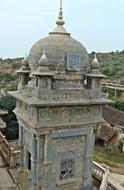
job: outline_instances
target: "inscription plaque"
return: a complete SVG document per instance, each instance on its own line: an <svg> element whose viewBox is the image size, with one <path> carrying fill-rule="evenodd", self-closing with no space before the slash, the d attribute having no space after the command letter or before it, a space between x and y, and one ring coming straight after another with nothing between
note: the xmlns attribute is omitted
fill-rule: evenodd
<svg viewBox="0 0 124 190"><path fill-rule="evenodd" d="M81 57L80 54L72 53L68 53L67 56L67 70L74 71L76 71L80 70Z"/></svg>

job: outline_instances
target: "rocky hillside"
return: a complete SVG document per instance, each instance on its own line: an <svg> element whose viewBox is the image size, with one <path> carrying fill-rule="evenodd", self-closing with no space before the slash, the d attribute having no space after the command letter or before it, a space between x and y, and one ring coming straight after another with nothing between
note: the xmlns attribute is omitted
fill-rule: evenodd
<svg viewBox="0 0 124 190"><path fill-rule="evenodd" d="M16 70L20 68L21 64L22 58L16 58L12 59L8 58L6 59L0 59L0 72L12 74L14 74Z"/></svg>
<svg viewBox="0 0 124 190"><path fill-rule="evenodd" d="M100 65L102 73L108 76L111 80L119 80L124 81L124 50L120 52L119 51L107 53L97 53L97 55ZM21 64L21 62L23 58L19 58L11 59L7 58L9 59L0 59L0 71L4 73L9 73L14 74L16 69L20 68ZM90 55L89 53L90 61L91 62L93 60L95 51L94 53L93 51Z"/></svg>
<svg viewBox="0 0 124 190"><path fill-rule="evenodd" d="M106 75L107 76L112 80L117 80L124 81L124 49L122 52L116 51L117 52L103 53L98 53L97 55L100 65L102 73ZM91 61L92 60L94 56L94 52L93 51L90 55L90 63Z"/></svg>

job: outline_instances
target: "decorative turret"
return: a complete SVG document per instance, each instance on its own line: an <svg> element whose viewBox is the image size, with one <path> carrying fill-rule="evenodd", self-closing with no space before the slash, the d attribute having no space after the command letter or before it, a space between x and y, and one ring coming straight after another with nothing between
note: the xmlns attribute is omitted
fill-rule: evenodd
<svg viewBox="0 0 124 190"><path fill-rule="evenodd" d="M52 78L54 74L49 69L49 65L48 60L46 56L45 51L44 51L42 56L39 61L38 66L38 70L37 68L36 72L33 72L32 75L35 76L36 86L35 85L36 90L37 91L35 91L39 98L41 95L41 91L47 91L47 94L51 89L51 78Z"/></svg>
<svg viewBox="0 0 124 190"><path fill-rule="evenodd" d="M19 79L18 90L21 91L24 89L25 89L26 85L27 86L30 79L29 75L30 73L30 68L28 62L28 58L26 55L25 57L22 61L22 65L20 69L20 70L17 71L18 75L19 75Z"/></svg>
<svg viewBox="0 0 124 190"><path fill-rule="evenodd" d="M21 88L26 85L25 79L26 73L31 78L26 89L19 91L9 92L9 94L16 98L17 105L15 111L19 124L20 161L19 166L21 173L17 174L20 176L24 173L29 174L31 179L30 184L27 184L27 189L34 190L42 189L45 190L67 190L71 189L86 190L94 190L92 182L92 172L93 152L95 135L97 128L105 122L102 116L102 106L112 102L101 96L100 84L100 80L104 77L99 70L99 64L96 55L94 60L91 64L91 69L87 77L87 87L83 84L89 63L88 54L84 46L79 42L71 37L69 33L65 30L64 25L62 9L62 0L60 1L60 10L58 19L56 23L57 25L54 31L45 38L41 39L33 45L27 58L22 61L22 68L18 72L20 75L20 82ZM29 65L31 69L30 73ZM22 183L19 184L21 187Z"/></svg>
<svg viewBox="0 0 124 190"><path fill-rule="evenodd" d="M90 89L94 90L96 89L100 89L100 87L101 79L107 77L100 72L100 68L99 68L100 66L96 55L95 53L95 57L92 63L91 64L91 69L90 71L87 75L87 88Z"/></svg>

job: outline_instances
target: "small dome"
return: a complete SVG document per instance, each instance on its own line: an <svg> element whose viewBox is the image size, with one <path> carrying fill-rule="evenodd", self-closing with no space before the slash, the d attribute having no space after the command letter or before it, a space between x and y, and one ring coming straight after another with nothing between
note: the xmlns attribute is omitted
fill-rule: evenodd
<svg viewBox="0 0 124 190"><path fill-rule="evenodd" d="M92 63L91 64L91 69L87 75L87 76L91 77L100 78L105 78L106 76L101 73L100 68L100 66L96 55L95 53L95 57Z"/></svg>
<svg viewBox="0 0 124 190"><path fill-rule="evenodd" d="M22 64L21 68L16 72L19 73L24 73L22 72L26 73L29 73L31 71L29 65L28 61L28 57L26 55L25 57L22 61L21 66Z"/></svg>

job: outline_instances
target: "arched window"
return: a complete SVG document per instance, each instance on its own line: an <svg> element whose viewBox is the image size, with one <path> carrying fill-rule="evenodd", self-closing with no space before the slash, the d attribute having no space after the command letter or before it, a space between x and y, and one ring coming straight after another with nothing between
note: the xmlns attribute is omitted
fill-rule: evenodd
<svg viewBox="0 0 124 190"><path fill-rule="evenodd" d="M64 152L61 159L61 167L60 176L60 180L68 179L69 178L73 178L74 176L74 159L75 161L74 157L74 153L70 151L68 152Z"/></svg>

